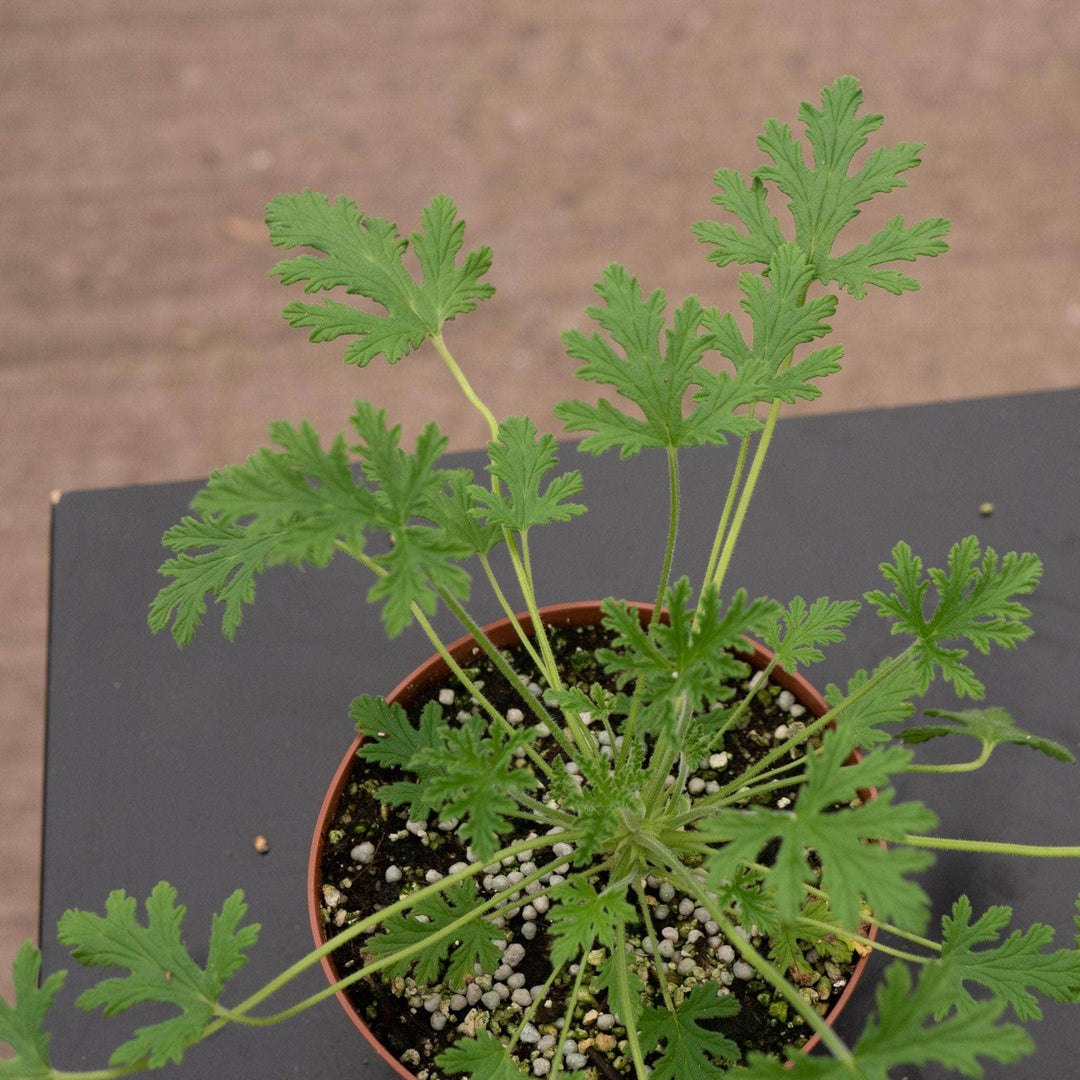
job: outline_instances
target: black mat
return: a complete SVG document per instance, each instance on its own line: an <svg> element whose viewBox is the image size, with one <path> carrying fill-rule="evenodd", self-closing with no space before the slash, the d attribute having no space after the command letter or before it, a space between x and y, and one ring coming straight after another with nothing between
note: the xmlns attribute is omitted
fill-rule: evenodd
<svg viewBox="0 0 1080 1080"><path fill-rule="evenodd" d="M365 597L365 572L343 558L324 571L273 570L262 577L235 644L225 644L212 621L184 651L146 629L146 606L159 586L160 534L181 517L198 483L65 494L54 512L42 918L46 970L79 968L55 942L55 922L67 906L102 910L109 890L122 887L141 900L165 877L188 907L185 936L196 957L205 949L211 916L234 888L242 887L263 935L250 963L235 981L234 1002L311 948L304 901L304 871L314 818L328 780L353 734L346 710L354 694L386 692L432 651L419 631L389 643ZM942 565L951 543L973 532L996 550L1035 550L1046 563L1043 584L1031 601L1035 638L1019 650L976 659L991 702L1009 709L1021 725L1080 751L1074 678L1080 665L1080 390L783 421L727 583L785 601L792 596L850 598L880 584L877 567L902 537L932 565ZM610 594L651 601L667 522L666 468L661 456L588 458L567 447L564 460L584 473L589 515L532 537L542 602L594 598ZM1001 749L987 768L957 780L912 778L902 793L923 798L938 812L941 834L1063 844L1078 840L1080 772L1024 750ZM211 1080L302 1080L388 1077L332 1001L274 1030L228 1029L191 1053L174 1075ZM1013 905L1022 927L1037 919L1054 923L1061 945L1073 941L1072 908L1080 883L1080 863L944 857L926 879L941 913L964 890L978 911L995 902ZM684 455L685 507L675 570L700 577L734 453L729 449ZM93 980L73 969L50 1026L55 1063L62 1068L99 1068L133 1025L83 1016L71 1007L75 990ZM1075 1076L1080 1013L1051 1004L1033 1031L1040 1050L1014 1069L987 1066L987 1077ZM818 685L840 680L899 646L882 621L866 614L850 638L809 674ZM865 993L839 1024L850 1039L873 1003ZM283 995L282 1006L324 985L318 969ZM478 581L473 613L484 620L500 614ZM929 1068L898 1070L897 1080L944 1075ZM251 841L259 833L269 838L270 854L258 856Z"/></svg>

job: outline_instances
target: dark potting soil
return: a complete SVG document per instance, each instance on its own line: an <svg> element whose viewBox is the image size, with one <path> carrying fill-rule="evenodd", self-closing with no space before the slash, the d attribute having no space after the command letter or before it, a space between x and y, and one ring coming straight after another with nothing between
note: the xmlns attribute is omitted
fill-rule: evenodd
<svg viewBox="0 0 1080 1080"><path fill-rule="evenodd" d="M408 775L357 758L328 833L322 860L322 879L329 902L322 908L327 936L424 885L429 870L442 874L470 857L456 832L435 822L409 823L406 811L379 801L378 788ZM474 989L439 982L417 985L408 974L385 979L380 973L361 979L346 991L359 1014L385 1046L422 1080L436 1080L444 1075L432 1062L446 1047L480 1029L512 1033L520 1023L524 1009L513 1002L504 968L500 985L494 970L477 976ZM678 905L683 896L651 877L645 887L657 936L673 927L679 946L666 964L668 985L676 989L685 976L677 967L690 968L697 983L722 982L740 1004L737 1015L705 1023L742 1046L782 1055L786 1046L801 1045L811 1033L803 1020L758 977L718 959L716 926ZM693 775L706 784L725 784L781 741L775 731L802 722L781 706L780 688L770 683L757 691L744 723L724 736L725 763L715 754ZM621 1080L632 1073L623 1029L601 990L581 1001L571 1025L576 1049L563 1060L566 1071L580 1067L591 1080ZM551 641L568 686L599 683L614 692L613 679L601 670L592 655L596 647L609 644L610 633L598 627L554 628ZM529 894L504 918L507 941L524 945L524 955L513 968L519 987L540 988L550 976L549 941L542 913L525 920ZM858 957L836 940L829 938L807 956L813 974L792 973L793 982L810 989L819 1012L827 1011L842 992ZM532 1067L537 1057L550 1055L565 1007L561 992L571 986L571 975L565 972L546 992L532 1020L532 1043L518 1042L517 1055L528 1075L544 1075ZM478 650L465 670L502 714L517 706L531 719L521 685L512 686ZM414 727L425 705L448 687L455 692L455 703L444 710L448 717L470 702L454 680L425 687L405 708ZM337 950L332 960L341 978L373 959L362 936ZM648 973L645 1004L662 1006L654 959L641 950L641 973ZM530 671L530 662L522 647L503 649L515 671ZM533 744L552 762L562 753L551 738ZM797 786L769 793L771 804L797 798ZM497 990L502 1004L488 1010L477 991ZM358 862L352 854L362 842L374 845L368 862ZM532 824L524 821L505 843L527 838ZM488 867L498 876L519 869L514 866ZM527 939L522 931L526 921L535 923L534 936ZM401 870L401 880L386 880L391 867ZM755 936L754 944L767 952L770 943ZM649 939L642 923L636 941ZM749 675L737 689L746 693Z"/></svg>

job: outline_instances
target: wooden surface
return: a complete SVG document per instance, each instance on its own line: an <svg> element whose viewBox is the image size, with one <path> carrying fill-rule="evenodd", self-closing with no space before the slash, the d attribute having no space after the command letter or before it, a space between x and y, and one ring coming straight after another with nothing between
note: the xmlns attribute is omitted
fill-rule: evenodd
<svg viewBox="0 0 1080 1080"><path fill-rule="evenodd" d="M451 193L469 224L467 243L492 245L498 296L446 337L498 415L529 409L539 420L568 389L559 331L577 325L604 264L620 260L648 286L732 307L735 275L709 267L687 226L711 213L711 173L722 165L749 171L761 162L752 142L766 116L793 122L798 103L844 72L861 78L870 110L885 113L884 142L925 141L924 164L867 226L894 214L953 218L952 253L919 269L922 294L844 305L834 325L848 356L819 408L842 409L1080 385L1080 134L1080 26L1072 0L1006 3L919 0L765 5L664 0L548 4L242 0L5 0L0 6L0 214L5 273L0 305L0 610L0 994L10 995L9 959L36 925L50 491L198 477L257 448L271 419L308 417L329 433L343 425L354 395L385 405L410 434L437 418L458 450L479 444L485 434L431 354L405 361L409 374L345 368L338 345L309 346L277 313L294 294L264 277L276 255L265 241L262 208L275 193L306 187L348 195L409 231L433 193Z"/></svg>

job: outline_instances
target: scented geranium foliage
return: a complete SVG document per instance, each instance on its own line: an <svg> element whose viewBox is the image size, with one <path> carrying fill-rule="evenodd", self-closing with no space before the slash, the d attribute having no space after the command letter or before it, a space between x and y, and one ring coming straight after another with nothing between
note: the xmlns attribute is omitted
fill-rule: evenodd
<svg viewBox="0 0 1080 1080"><path fill-rule="evenodd" d="M164 535L163 583L150 608L150 627L186 645L214 607L231 639L270 567L352 561L390 636L418 627L444 659L459 687L412 710L364 692L350 704L373 815L437 847L453 836L464 856L444 872L378 877L379 901L354 910L336 885L324 885L329 942L241 1001L223 1000L257 938L240 894L229 897L200 946L189 952L174 889L158 884L141 919L134 899L117 890L99 913L67 911L58 932L77 962L111 972L74 1003L112 1016L149 1003L170 1013L138 1028L99 1069L79 1075L54 1066L47 1018L63 990L63 971L41 978L41 955L29 942L14 961L15 1003L0 1002L0 1038L15 1055L0 1061L0 1078L105 1080L179 1061L225 1024L273 1024L329 996L330 990L271 1012L265 1003L328 951L356 946L339 990L362 979L397 997L431 1029L404 1057L425 1077L705 1080L886 1080L894 1069L934 1064L968 1077L1028 1055L1043 1002L1080 999L1078 942L1057 943L1050 921L1015 927L1007 905L977 909L965 895L933 905L919 876L940 853L1078 858L1080 848L940 836L933 807L897 792L906 774L973 772L995 752L1035 751L1054 763L1074 764L1071 752L984 699L972 655L1017 647L1031 634L1027 601L1043 569L1034 553L996 552L971 535L936 553L897 543L861 598L754 597L729 579L735 549L784 404L815 400L845 354L829 337L840 298L918 289L906 265L945 252L948 221L892 219L858 243L844 233L863 205L904 185L923 148L912 141L863 151L884 120L864 111L857 81L843 76L797 112L802 132L770 119L758 141L765 162L748 178L724 168L713 177L724 218L692 227L716 267L739 264L740 312L723 312L692 295L676 302L617 263L599 269L591 332L568 330L562 339L579 381L600 387L600 397L560 402L554 412L585 454L663 454L669 480L666 539L649 597L604 599L602 630L585 655L562 656L540 615L530 539L538 527L570 533L589 500L580 472L562 467L556 438L524 414L497 419L450 350L443 332L492 294L489 248L465 249L463 220L447 195L435 196L409 235L348 199L307 192L275 197L266 213L273 245L309 249L271 268L283 284L337 295L288 303L283 316L318 343L346 339L345 360L362 368L381 355L393 366L440 361L490 430L486 476L445 462L446 437L431 423L408 445L382 408L357 400L345 430L325 439L308 422L272 424L270 446L212 475L183 519ZM780 691L771 678L818 664L866 610L886 619L898 645L826 690L826 712L794 711L746 749ZM862 1033L845 1042L825 1020L833 990L853 963L876 949L890 958ZM467 609L478 579L508 615L525 608L533 627L513 656L487 639ZM698 519L716 510L711 544L698 575L672 576L679 522L689 505ZM438 611L458 619L513 704L450 654L430 618ZM684 490L680 455L694 448L731 473L726 496ZM968 707L917 712L935 682L952 688ZM968 761L941 763L923 755L942 739L978 748ZM746 636L764 640L772 656L753 672ZM779 1038L767 1048L752 1040L754 1013ZM543 955L510 976L525 954L516 927ZM355 847L356 877L376 855L371 842ZM613 558L640 539L611 536ZM672 912L694 924L683 945ZM814 1057L797 1051L814 1034L822 1046Z"/></svg>

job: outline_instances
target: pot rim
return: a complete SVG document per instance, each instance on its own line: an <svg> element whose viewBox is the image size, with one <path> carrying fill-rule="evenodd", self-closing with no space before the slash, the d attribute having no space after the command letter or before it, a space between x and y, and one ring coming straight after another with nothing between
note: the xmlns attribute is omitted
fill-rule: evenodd
<svg viewBox="0 0 1080 1080"><path fill-rule="evenodd" d="M327 941L320 915L322 896L321 862L327 821L331 819L351 774L362 736L356 735L336 770L319 811L309 853L307 876L307 898L309 923L316 947L321 948ZM544 625L592 625L600 620L602 601L580 601L543 606L537 610ZM437 652L400 681L386 698L390 704L452 674L444 659ZM416 1080L415 1075L387 1049L356 1010L345 991L337 990L335 997L354 1025L379 1057L404 1080ZM818 718L829 708L817 689L799 674L788 672L778 665L770 675L770 680L790 692ZM843 991L824 1018L830 1028L850 999L866 968L870 954L860 955ZM483 631L499 649L518 641L511 618L504 617L482 626ZM773 652L746 636L748 648L744 656L760 671L773 657ZM447 650L459 662L471 653L475 643L473 635L465 634L450 644ZM319 961L331 986L340 980L328 953ZM628 602L644 619L652 615L655 605L649 602ZM534 621L528 612L516 614L515 619L529 634ZM818 1044L821 1036L815 1032L801 1047L801 1052L809 1054ZM866 937L876 941L878 928L872 923ZM874 797L877 791L872 789L867 795Z"/></svg>

